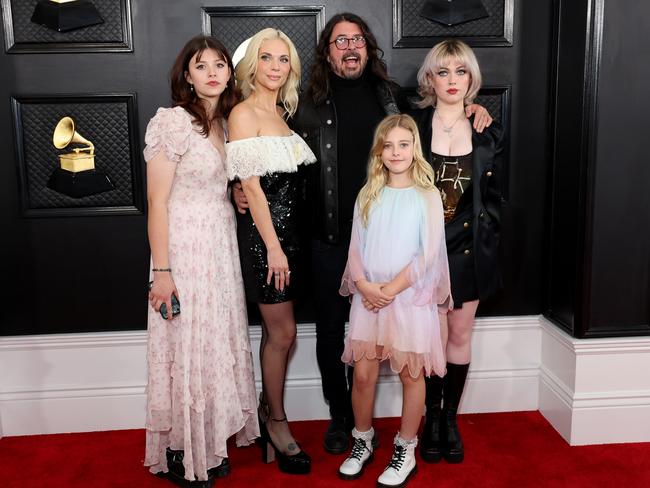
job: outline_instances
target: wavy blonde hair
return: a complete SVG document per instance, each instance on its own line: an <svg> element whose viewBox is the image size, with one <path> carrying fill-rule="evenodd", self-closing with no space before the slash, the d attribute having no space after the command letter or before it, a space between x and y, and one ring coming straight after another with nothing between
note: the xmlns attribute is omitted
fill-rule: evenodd
<svg viewBox="0 0 650 488"><path fill-rule="evenodd" d="M437 191L434 182L434 174L432 168L423 155L417 126L413 118L409 115L398 114L385 117L376 128L367 168L367 175L366 182L360 191L358 197L359 210L365 227L367 226L370 212L373 204L377 201L382 190L389 183L389 173L382 159L382 155L385 140L392 129L400 127L409 131L413 137L413 161L409 171L411 179L417 188L427 191Z"/></svg>
<svg viewBox="0 0 650 488"><path fill-rule="evenodd" d="M282 103L287 118L291 117L297 110L299 98L298 89L300 84L301 72L300 60L295 46L288 36L280 30L272 28L266 28L255 34L250 40L243 58L237 65L235 73L238 85L244 98L248 98L255 89L254 85L258 67L259 57L259 51L263 42L269 40L280 39L288 46L290 62L290 71L286 81L278 93L278 101Z"/></svg>
<svg viewBox="0 0 650 488"><path fill-rule="evenodd" d="M472 49L465 43L456 39L449 39L436 44L429 52L426 56L417 74L417 79L419 87L418 92L423 99L418 103L419 108L424 108L436 105L437 98L432 84L428 75L433 76L436 70L447 66L450 59L454 59L466 68L470 76L470 82L467 93L464 98L464 105L469 105L473 102L482 84L482 77L477 59Z"/></svg>

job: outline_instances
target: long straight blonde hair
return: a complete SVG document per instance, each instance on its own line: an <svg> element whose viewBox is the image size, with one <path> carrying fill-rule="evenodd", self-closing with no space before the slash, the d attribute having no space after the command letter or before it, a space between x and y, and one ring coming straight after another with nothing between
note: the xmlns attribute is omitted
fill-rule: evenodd
<svg viewBox="0 0 650 488"><path fill-rule="evenodd" d="M382 160L382 156L385 140L392 129L399 127L410 131L413 137L413 161L408 173L416 188L427 191L437 191L434 182L434 174L432 168L423 155L418 128L413 118L408 115L398 114L388 116L382 120L375 130L374 137L367 168L367 175L366 182L360 191L358 197L358 203L361 216L365 227L367 225L370 211L374 202L378 200L381 191L389 183L389 172Z"/></svg>
<svg viewBox="0 0 650 488"><path fill-rule="evenodd" d="M278 93L278 102L282 103L288 118L294 115L297 109L299 97L298 91L301 77L301 69L299 57L295 46L289 37L282 31L272 28L265 28L257 33L251 38L243 57L236 67L235 75L244 99L248 98L255 89L254 85L259 61L259 51L264 41L277 39L281 39L287 46L289 51L290 69L287 80Z"/></svg>

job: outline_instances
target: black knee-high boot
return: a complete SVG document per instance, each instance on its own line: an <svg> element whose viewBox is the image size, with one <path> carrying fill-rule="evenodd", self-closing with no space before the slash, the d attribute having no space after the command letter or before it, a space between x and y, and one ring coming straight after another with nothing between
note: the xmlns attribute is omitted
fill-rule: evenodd
<svg viewBox="0 0 650 488"><path fill-rule="evenodd" d="M426 395L425 401L426 409L426 413L425 422L420 442L420 454L422 459L426 462L435 463L441 461L442 455L440 434L441 414L441 410L443 394L443 379L438 376L433 376L429 377L425 377Z"/></svg>
<svg viewBox="0 0 650 488"><path fill-rule="evenodd" d="M442 454L446 461L450 463L459 463L463 461L464 457L464 448L458 428L456 418L458 408L464 388L469 367L469 364L460 365L447 363L447 372L443 380L443 392L444 404L442 410L441 430L442 446Z"/></svg>

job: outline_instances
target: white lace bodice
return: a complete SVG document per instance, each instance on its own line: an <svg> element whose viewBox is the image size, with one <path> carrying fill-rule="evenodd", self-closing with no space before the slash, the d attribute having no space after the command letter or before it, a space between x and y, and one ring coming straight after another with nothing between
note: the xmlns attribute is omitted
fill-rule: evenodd
<svg viewBox="0 0 650 488"><path fill-rule="evenodd" d="M226 143L227 164L226 162L228 178L232 180L237 178L241 180L254 176L261 176L272 173L281 172L288 173L297 171L299 165L316 163L316 157L303 139L294 132L287 136L260 136L243 139Z"/></svg>

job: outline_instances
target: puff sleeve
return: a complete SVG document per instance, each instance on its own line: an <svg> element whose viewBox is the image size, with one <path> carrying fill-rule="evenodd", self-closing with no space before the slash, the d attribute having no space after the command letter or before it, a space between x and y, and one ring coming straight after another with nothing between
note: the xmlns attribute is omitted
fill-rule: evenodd
<svg viewBox="0 0 650 488"><path fill-rule="evenodd" d="M172 108L159 108L156 114L150 121L147 127L145 137L145 147L143 152L145 160L149 161L162 151L163 151L168 160L177 163L187 151L189 146L189 141L192 128L191 116L181 107L176 107Z"/></svg>

